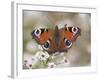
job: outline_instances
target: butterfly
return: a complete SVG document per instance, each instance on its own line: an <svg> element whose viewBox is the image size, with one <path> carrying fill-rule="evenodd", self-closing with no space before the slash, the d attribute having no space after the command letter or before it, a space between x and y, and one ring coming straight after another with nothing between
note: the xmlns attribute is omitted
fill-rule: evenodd
<svg viewBox="0 0 100 80"><path fill-rule="evenodd" d="M79 27L75 27L71 26L73 27L67 26L67 24L66 24L62 27L64 28L58 29L58 26L55 27L55 29L45 28L40 28L34 29L31 33L32 39L35 39L38 44L42 46L43 50L48 52L50 54L57 52L66 52L72 47L73 43L77 38L80 34L81 33L81 29Z"/></svg>

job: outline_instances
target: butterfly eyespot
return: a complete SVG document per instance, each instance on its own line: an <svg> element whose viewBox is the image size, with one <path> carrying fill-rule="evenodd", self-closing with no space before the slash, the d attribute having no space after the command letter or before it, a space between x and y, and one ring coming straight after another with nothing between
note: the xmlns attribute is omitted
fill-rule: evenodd
<svg viewBox="0 0 100 80"><path fill-rule="evenodd" d="M38 36L36 37L40 36L41 32L41 30L40 29L36 29L34 32L35 36Z"/></svg>
<svg viewBox="0 0 100 80"><path fill-rule="evenodd" d="M43 47L45 50L49 49L50 43L50 41L48 39L47 42L44 43Z"/></svg>
<svg viewBox="0 0 100 80"><path fill-rule="evenodd" d="M72 27L72 31L75 35L78 31L78 28L76 27Z"/></svg>
<svg viewBox="0 0 100 80"><path fill-rule="evenodd" d="M65 39L64 42L67 48L70 48L72 46L72 42L67 39Z"/></svg>

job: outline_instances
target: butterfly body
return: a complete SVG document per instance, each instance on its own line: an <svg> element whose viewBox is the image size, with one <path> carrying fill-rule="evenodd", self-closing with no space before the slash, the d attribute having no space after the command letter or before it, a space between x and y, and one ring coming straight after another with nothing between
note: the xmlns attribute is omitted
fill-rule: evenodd
<svg viewBox="0 0 100 80"><path fill-rule="evenodd" d="M64 52L69 51L67 50L71 48L73 43L77 38L80 34L80 32L81 32L79 27L67 27L66 23L63 28L60 29L59 30L57 25L53 31L53 29L49 29L43 28L36 29L31 32L32 38L36 40L38 44L42 45L42 48L50 54L57 52Z"/></svg>

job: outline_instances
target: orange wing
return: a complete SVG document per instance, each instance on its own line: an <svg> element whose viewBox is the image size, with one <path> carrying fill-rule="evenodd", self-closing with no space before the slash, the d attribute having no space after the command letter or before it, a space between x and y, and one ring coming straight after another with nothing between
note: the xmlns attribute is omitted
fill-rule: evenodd
<svg viewBox="0 0 100 80"><path fill-rule="evenodd" d="M77 27L68 27L66 24L63 29L62 27L59 31L60 34L61 32L60 36L61 40L60 44L61 43L60 47L60 51L66 51L70 48L71 48L73 43L77 38L80 34L80 29Z"/></svg>

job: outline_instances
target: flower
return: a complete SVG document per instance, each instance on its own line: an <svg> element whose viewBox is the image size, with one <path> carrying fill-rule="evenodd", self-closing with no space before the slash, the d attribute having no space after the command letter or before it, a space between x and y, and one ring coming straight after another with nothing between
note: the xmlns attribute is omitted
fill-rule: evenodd
<svg viewBox="0 0 100 80"><path fill-rule="evenodd" d="M66 67L70 66L70 62L66 57L62 57L64 58L60 61L56 63L57 67L56 65L57 68L62 67Z"/></svg>
<svg viewBox="0 0 100 80"><path fill-rule="evenodd" d="M38 61L38 59L34 56L30 58L29 56L29 58L24 60L24 67L30 69L32 69L33 65L35 65Z"/></svg>
<svg viewBox="0 0 100 80"><path fill-rule="evenodd" d="M61 62L65 63L69 62L67 58L65 57L63 57L63 61Z"/></svg>
<svg viewBox="0 0 100 80"><path fill-rule="evenodd" d="M63 58L60 63L61 64L65 64L63 65L69 66L70 64L69 58L68 60L66 57L63 57Z"/></svg>
<svg viewBox="0 0 100 80"><path fill-rule="evenodd" d="M38 45L38 49L39 49L43 51L43 49L41 45Z"/></svg>
<svg viewBox="0 0 100 80"><path fill-rule="evenodd" d="M56 64L52 62L50 63L48 63L48 68L52 68L56 67Z"/></svg>
<svg viewBox="0 0 100 80"><path fill-rule="evenodd" d="M47 52L39 51L36 53L36 57L41 61L44 61L48 59L49 58L49 54Z"/></svg>

